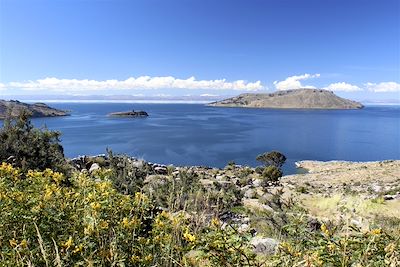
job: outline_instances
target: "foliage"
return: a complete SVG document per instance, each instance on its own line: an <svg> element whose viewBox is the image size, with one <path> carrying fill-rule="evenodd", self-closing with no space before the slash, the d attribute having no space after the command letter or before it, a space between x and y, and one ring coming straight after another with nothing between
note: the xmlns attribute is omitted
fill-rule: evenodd
<svg viewBox="0 0 400 267"><path fill-rule="evenodd" d="M16 167L20 167L24 170L32 169L43 170L47 168L65 172L67 168L63 153L63 149L59 142L60 132L50 131L45 128L43 129L34 128L29 119L29 114L23 111L18 118L14 119L10 117L6 118L3 126L0 132L0 161L7 161Z"/></svg>
<svg viewBox="0 0 400 267"><path fill-rule="evenodd" d="M262 175L263 179L263 186L268 186L270 183L275 184L279 181L279 178L281 178L283 174L281 170L275 166L269 166L264 168Z"/></svg>
<svg viewBox="0 0 400 267"><path fill-rule="evenodd" d="M128 156L120 155L115 156L111 150L107 150L110 164L110 168L111 172L110 178L117 189L121 192L125 194L133 194L141 190L145 179L149 171L149 169L145 162L140 162L134 166L131 160Z"/></svg>
<svg viewBox="0 0 400 267"><path fill-rule="evenodd" d="M281 168L285 162L286 161L286 157L281 153L277 151L272 151L270 152L261 154L256 157L256 160L261 162L266 166L274 166L278 168Z"/></svg>
<svg viewBox="0 0 400 267"><path fill-rule="evenodd" d="M312 231L300 221L285 226L285 230L291 237L288 242L281 242L278 254L274 256L274 265L277 266L393 266L399 266L400 262L400 242L399 233L392 235L381 229L377 228L364 232L355 227L341 226L343 227L333 226L329 227L329 224L322 224L320 230Z"/></svg>
<svg viewBox="0 0 400 267"><path fill-rule="evenodd" d="M75 174L69 178L70 183L65 185L66 175L49 170L24 172L5 162L0 167L0 263L5 266L47 266L51 265L62 266L192 266L186 255L189 251L198 250L203 252L216 250L221 240L235 240L235 247L245 247L245 240L236 238L234 233L220 230L218 237L206 229L218 230L214 227L195 230L186 212L160 212L146 194L138 192L132 195L125 195L118 192L109 178L113 171L97 170L90 176L86 173ZM211 256L215 254L202 253L202 259L206 262L214 262ZM228 251L222 257L227 258L234 257L235 253ZM244 256L250 253L246 248ZM203 244L210 244L207 249ZM229 260L234 262L236 258Z"/></svg>

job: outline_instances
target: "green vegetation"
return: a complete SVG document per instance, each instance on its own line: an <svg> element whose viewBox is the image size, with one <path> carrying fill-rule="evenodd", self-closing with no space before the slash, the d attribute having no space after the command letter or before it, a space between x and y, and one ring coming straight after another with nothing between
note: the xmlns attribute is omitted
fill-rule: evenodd
<svg viewBox="0 0 400 267"><path fill-rule="evenodd" d="M50 131L45 128L41 129L34 128L29 119L29 114L25 111L17 118L7 117L4 121L4 125L0 132L0 162L10 162L13 166L21 168L24 170L44 170L48 168L58 171L66 171L66 162L63 153L63 149L59 142L60 132Z"/></svg>
<svg viewBox="0 0 400 267"><path fill-rule="evenodd" d="M278 168L281 168L285 162L286 161L286 157L281 153L277 151L274 151L270 152L261 154L256 157L256 160L261 162L266 166L274 166Z"/></svg>
<svg viewBox="0 0 400 267"><path fill-rule="evenodd" d="M73 170L63 157L58 133L35 129L24 116L15 121L8 121L0 132L1 146L7 147L6 153L2 148L1 161L7 161L0 164L0 266L221 266L400 266L400 227L396 218L376 218L371 229L360 229L349 224L346 220L335 222L312 220L308 212L285 195L283 186L277 183L282 174L280 169L286 158L278 152L264 155L263 162L268 163L260 175L250 167L239 167L232 163L223 172L226 177L222 177L220 171L190 168L176 169L172 166L162 168L163 175L158 174L151 165L143 161L133 161L128 157L109 153L108 157L91 158L79 169ZM249 188L255 177L264 179L261 187L266 193L256 200L269 209L254 210L244 205L243 188ZM249 230L254 229L259 237L275 237L280 243L274 255L256 254L251 243L254 234ZM333 202L320 203L321 207L332 208L339 205L339 197ZM248 218L249 229L244 228L243 217ZM99 166L88 171L96 162ZM372 205L386 205L370 201ZM31 144L30 150L26 144Z"/></svg>

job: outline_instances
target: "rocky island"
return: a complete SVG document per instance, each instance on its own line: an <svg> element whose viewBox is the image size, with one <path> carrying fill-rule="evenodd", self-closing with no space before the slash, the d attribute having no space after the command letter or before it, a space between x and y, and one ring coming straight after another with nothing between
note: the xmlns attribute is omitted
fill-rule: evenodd
<svg viewBox="0 0 400 267"><path fill-rule="evenodd" d="M252 94L248 93L223 100L210 103L209 106L222 107L235 107L258 108L294 109L359 109L364 108L362 104L358 102L339 97L332 92L327 90L317 89L295 89L291 90L280 91L269 94Z"/></svg>
<svg viewBox="0 0 400 267"><path fill-rule="evenodd" d="M109 113L108 116L113 117L132 117L136 118L141 117L147 117L149 116L147 112L143 111L137 111L133 110L131 111L119 112Z"/></svg>
<svg viewBox="0 0 400 267"><path fill-rule="evenodd" d="M66 111L53 108L43 103L39 103L29 104L17 101L18 100L12 100L8 101L4 100L0 100L0 119L5 119L9 115L12 117L18 117L21 112L26 111L31 114L31 117L47 117L66 116L70 114Z"/></svg>

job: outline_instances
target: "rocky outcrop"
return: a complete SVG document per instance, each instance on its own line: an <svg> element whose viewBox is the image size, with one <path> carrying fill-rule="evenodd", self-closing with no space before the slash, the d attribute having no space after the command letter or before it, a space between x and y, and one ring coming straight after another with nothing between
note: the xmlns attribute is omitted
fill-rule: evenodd
<svg viewBox="0 0 400 267"><path fill-rule="evenodd" d="M108 114L108 116L115 117L131 117L135 118L142 117L147 117L149 116L147 112L143 111L137 111L131 110L133 111L117 112L116 112Z"/></svg>
<svg viewBox="0 0 400 267"><path fill-rule="evenodd" d="M332 92L327 90L315 89L295 89L293 90L278 91L270 94L249 94L251 93L242 94L238 96L215 102L209 104L209 106L222 107L235 107L258 108L294 109L360 109L364 107L361 103L339 97Z"/></svg>
<svg viewBox="0 0 400 267"><path fill-rule="evenodd" d="M0 119L5 119L8 115L12 117L18 117L21 112L26 111L32 117L47 117L66 116L70 114L66 111L53 108L43 103L39 103L29 104L17 101L18 100L9 100L11 101L0 100Z"/></svg>

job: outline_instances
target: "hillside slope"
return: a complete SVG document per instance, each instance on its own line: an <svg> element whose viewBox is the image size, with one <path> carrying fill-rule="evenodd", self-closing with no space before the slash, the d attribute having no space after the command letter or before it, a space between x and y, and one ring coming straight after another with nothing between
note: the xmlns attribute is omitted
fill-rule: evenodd
<svg viewBox="0 0 400 267"><path fill-rule="evenodd" d="M260 108L280 108L284 109L288 108L311 109L358 109L363 108L362 104L358 102L339 97L330 91L318 89L296 89L292 90L279 91L271 94L253 94L247 93L220 101L210 103L209 106L224 107L237 107Z"/></svg>
<svg viewBox="0 0 400 267"><path fill-rule="evenodd" d="M11 110L11 117L16 117L20 114L23 109L31 113L31 117L46 117L65 116L70 114L65 111L53 108L43 103L38 103L30 104L24 103L14 100L8 101L0 100L0 119L4 119L7 115L7 111Z"/></svg>

